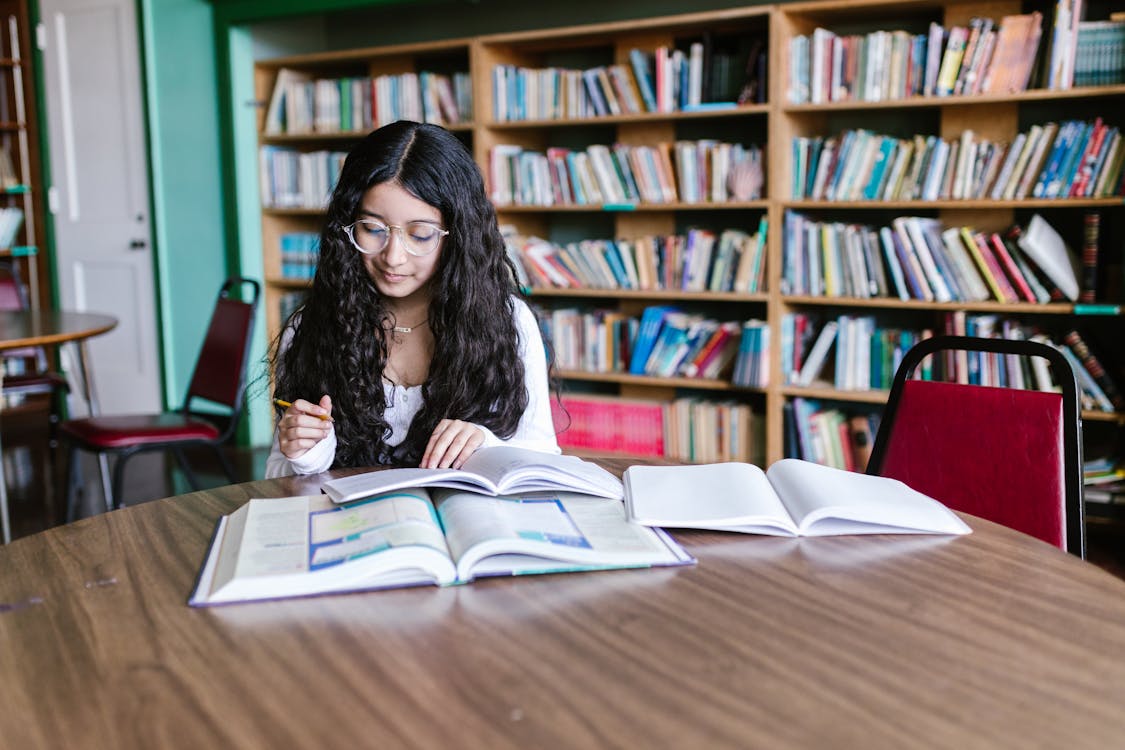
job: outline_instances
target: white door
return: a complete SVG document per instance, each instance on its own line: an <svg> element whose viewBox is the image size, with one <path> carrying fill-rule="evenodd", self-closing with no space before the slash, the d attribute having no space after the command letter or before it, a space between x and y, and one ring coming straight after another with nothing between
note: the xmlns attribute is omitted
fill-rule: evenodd
<svg viewBox="0 0 1125 750"><path fill-rule="evenodd" d="M113 314L120 322L114 332L88 341L89 363L102 413L152 412L161 409L154 269L150 234L146 142L141 101L140 61L134 0L41 0L40 46L43 52L52 189L50 202L55 230L61 308Z"/></svg>

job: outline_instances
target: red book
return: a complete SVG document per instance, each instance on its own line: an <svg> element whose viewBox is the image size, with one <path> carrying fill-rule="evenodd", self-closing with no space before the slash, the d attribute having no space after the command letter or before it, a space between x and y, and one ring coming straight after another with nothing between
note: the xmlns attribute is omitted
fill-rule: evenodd
<svg viewBox="0 0 1125 750"><path fill-rule="evenodd" d="M1033 303L1038 301L1027 282L1009 253L999 234L992 233L988 238L996 256L1011 282L1025 300Z"/></svg>
<svg viewBox="0 0 1125 750"><path fill-rule="evenodd" d="M970 235L977 247L1000 292L1004 296L998 301L1009 302L1018 302L1020 297L1006 275L998 258L991 248L988 236L979 232Z"/></svg>

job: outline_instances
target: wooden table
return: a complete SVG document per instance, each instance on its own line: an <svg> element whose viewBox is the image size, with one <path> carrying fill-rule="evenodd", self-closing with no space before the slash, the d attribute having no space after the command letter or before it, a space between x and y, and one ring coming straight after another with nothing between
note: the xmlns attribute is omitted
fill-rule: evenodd
<svg viewBox="0 0 1125 750"><path fill-rule="evenodd" d="M17 540L0 552L0 746L16 748L726 748L1109 748L1125 746L1125 582L1052 546L985 521L966 516L975 533L964 537L844 537L796 540L701 532L676 533L698 566L486 580L452 589L421 588L198 609L185 606L217 518L253 497L316 492L324 476L245 483L138 505Z"/></svg>
<svg viewBox="0 0 1125 750"><path fill-rule="evenodd" d="M78 373L84 396L91 413L96 414L98 410L96 397L87 363L84 344L87 339L111 331L119 323L115 317L97 313L42 310L30 310L22 311L0 310L0 352L27 347L56 346L69 343L75 346ZM6 545L10 540L10 526L6 485L2 461L0 461L0 536ZM108 473L103 455L100 465L104 485L107 481Z"/></svg>

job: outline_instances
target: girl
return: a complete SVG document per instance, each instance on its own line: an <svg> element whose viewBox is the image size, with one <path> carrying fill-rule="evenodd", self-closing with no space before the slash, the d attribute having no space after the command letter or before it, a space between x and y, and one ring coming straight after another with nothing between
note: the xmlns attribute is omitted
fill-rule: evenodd
<svg viewBox="0 0 1125 750"><path fill-rule="evenodd" d="M332 196L320 240L320 258L312 288L275 343L272 354L275 396L291 403L280 417L266 477L320 472L329 468L389 464L458 468L479 447L504 443L559 454L550 412L546 356L534 314L521 299L492 207L475 161L457 139L439 126L402 121L374 130L349 153Z"/></svg>

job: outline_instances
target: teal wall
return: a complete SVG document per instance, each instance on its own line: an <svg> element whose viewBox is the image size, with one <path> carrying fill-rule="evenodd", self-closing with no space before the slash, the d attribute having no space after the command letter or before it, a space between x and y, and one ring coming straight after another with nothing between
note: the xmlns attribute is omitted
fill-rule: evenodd
<svg viewBox="0 0 1125 750"><path fill-rule="evenodd" d="M160 313L165 402L173 408L181 405L217 291L228 270L225 240L219 152L220 134L216 88L216 71L211 6L200 0L142 0L139 10L144 61L150 157L153 227Z"/></svg>

